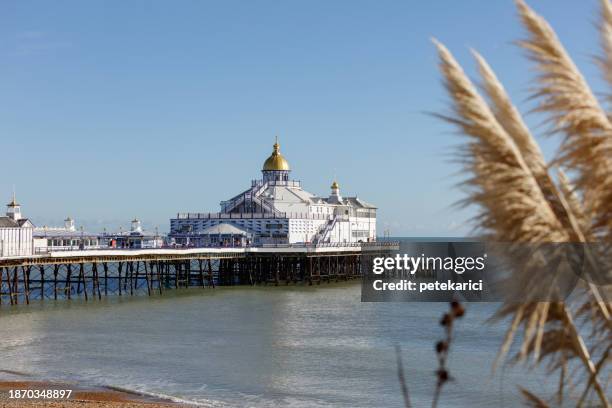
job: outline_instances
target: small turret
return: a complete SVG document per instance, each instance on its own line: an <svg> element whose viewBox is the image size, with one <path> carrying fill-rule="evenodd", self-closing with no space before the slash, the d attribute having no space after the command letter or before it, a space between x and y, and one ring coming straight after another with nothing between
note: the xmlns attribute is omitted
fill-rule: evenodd
<svg viewBox="0 0 612 408"><path fill-rule="evenodd" d="M135 218L135 219L131 221L131 232L136 232L140 233L142 232L142 228L141 223L138 219Z"/></svg>
<svg viewBox="0 0 612 408"><path fill-rule="evenodd" d="M10 218L15 221L17 221L21 219L22 218L21 214L20 205L17 203L15 193L13 193L13 197L11 201L7 205L7 207L6 216Z"/></svg>
<svg viewBox="0 0 612 408"><path fill-rule="evenodd" d="M342 201L342 197L340 194L340 189L339 185L336 180L334 180L331 186L331 194L329 198L329 202L332 203L341 203Z"/></svg>
<svg viewBox="0 0 612 408"><path fill-rule="evenodd" d="M73 219L71 217L67 217L64 221L64 228L68 231L76 231L75 223Z"/></svg>

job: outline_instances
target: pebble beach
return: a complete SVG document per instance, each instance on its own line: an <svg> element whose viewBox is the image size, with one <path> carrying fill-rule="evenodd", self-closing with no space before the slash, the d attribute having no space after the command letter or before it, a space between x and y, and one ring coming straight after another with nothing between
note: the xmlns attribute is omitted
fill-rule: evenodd
<svg viewBox="0 0 612 408"><path fill-rule="evenodd" d="M57 408L63 407L96 408L170 408L185 407L186 405L176 403L111 389L86 387L69 383L34 381L0 381L0 408L34 407ZM73 391L68 399L21 399L11 398L10 390L48 390L50 389L69 389Z"/></svg>

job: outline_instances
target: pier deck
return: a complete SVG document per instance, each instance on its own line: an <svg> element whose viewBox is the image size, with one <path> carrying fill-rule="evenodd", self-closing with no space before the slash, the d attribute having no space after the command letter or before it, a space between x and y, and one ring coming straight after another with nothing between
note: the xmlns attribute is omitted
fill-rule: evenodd
<svg viewBox="0 0 612 408"><path fill-rule="evenodd" d="M0 305L29 304L32 299L53 299L81 297L87 300L109 295L162 294L166 290L197 286L213 288L217 285L312 284L358 278L370 264L373 257L398 249L398 244L390 242L375 243L271 246L255 247L132 249L108 249L52 252L27 256L0 258Z"/></svg>

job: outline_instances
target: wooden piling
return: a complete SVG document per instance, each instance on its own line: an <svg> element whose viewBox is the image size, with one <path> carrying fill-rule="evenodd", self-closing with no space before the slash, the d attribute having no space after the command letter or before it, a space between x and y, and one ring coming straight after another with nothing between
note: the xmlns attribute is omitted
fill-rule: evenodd
<svg viewBox="0 0 612 408"><path fill-rule="evenodd" d="M214 289L217 283L224 285L255 285L262 284L280 286L303 283L309 285L345 281L359 277L371 261L372 253L365 254L327 251L322 253L286 251L282 252L256 253L234 256L230 254L199 254L193 258L168 255L157 257L136 255L132 257L101 256L97 258L77 258L73 260L68 257L46 258L37 264L38 257L23 263L0 263L0 304L18 304L22 302L28 305L31 300L48 298L52 289L54 299L64 298L71 299L73 294L83 296L86 301L92 296L100 301L103 296L128 294L132 295L143 294L142 280L146 282L146 295L163 294L164 289L176 289L194 286L202 288L209 286ZM101 277L100 262L105 273ZM74 266L79 270L73 276ZM52 273L47 273L47 268L52 268Z"/></svg>
<svg viewBox="0 0 612 408"><path fill-rule="evenodd" d="M44 292L45 284L45 269L44 265L40 265L39 267L40 275L40 296L41 300L44 300L45 296L45 290Z"/></svg>
<svg viewBox="0 0 612 408"><path fill-rule="evenodd" d="M107 296L108 296L108 265L105 261L103 264L104 274L104 295Z"/></svg>

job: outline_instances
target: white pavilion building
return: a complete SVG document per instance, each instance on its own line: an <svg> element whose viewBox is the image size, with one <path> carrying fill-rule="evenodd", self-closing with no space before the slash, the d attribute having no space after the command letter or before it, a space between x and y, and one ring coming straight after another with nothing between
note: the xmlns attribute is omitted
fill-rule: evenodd
<svg viewBox="0 0 612 408"><path fill-rule="evenodd" d="M220 204L221 208L219 213L179 213L176 218L171 219L169 239L180 245L201 246L203 242L210 242L208 235L211 227L221 224L228 224L240 230L236 235L249 237L247 243L255 245L309 243L340 243L371 242L376 240L376 207L356 197L343 197L340 192L340 186L336 181L332 182L330 195L326 197L317 196L302 189L300 182L290 178L291 170L288 161L281 155L278 141L273 145L273 153L264 161L261 179L252 181L249 189Z"/></svg>
<svg viewBox="0 0 612 408"><path fill-rule="evenodd" d="M134 249L151 249L163 247L163 239L157 231L153 232L145 231L142 226L141 222L138 218L134 218L131 222L131 226L129 230L125 231L121 228L119 232L111 233L104 232L99 237L103 247L111 248Z"/></svg>
<svg viewBox="0 0 612 408"><path fill-rule="evenodd" d="M74 219L67 217L64 221L64 226L43 226L34 228L34 249L36 253L42 253L55 251L100 249L100 244L98 234L84 231L84 228L77 230Z"/></svg>
<svg viewBox="0 0 612 408"><path fill-rule="evenodd" d="M16 200L15 194L13 194L13 198L7 205L6 216L0 216L0 257L25 256L33 254L33 232L34 226L29 219L22 217L21 211L21 207Z"/></svg>

